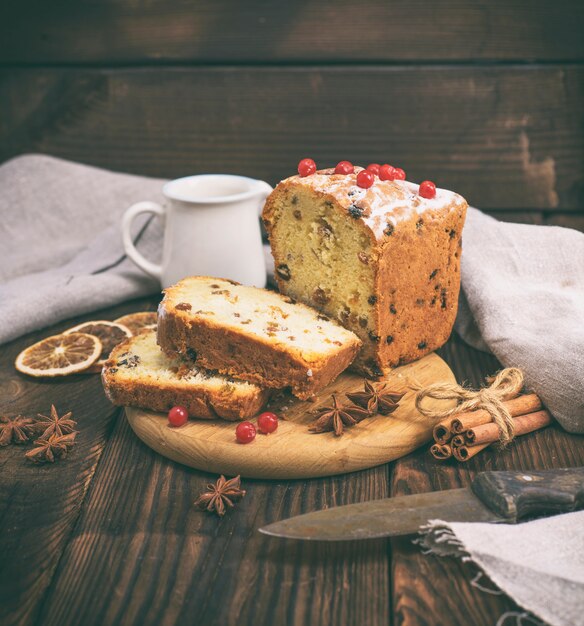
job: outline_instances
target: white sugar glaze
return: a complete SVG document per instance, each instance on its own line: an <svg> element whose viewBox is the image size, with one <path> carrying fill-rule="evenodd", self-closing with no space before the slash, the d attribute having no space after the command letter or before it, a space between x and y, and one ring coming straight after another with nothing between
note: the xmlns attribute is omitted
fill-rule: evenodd
<svg viewBox="0 0 584 626"><path fill-rule="evenodd" d="M396 225L401 221L411 218L412 214L422 215L427 211L452 211L466 206L466 201L460 195L448 190L437 188L435 197L431 199L422 198L418 193L419 185L408 181L381 181L377 176L373 185L367 190L356 185L356 174L363 169L355 166L355 173L347 175L336 175L333 170L319 170L314 174L306 177L294 176L285 180L295 184L310 187L318 192L330 195L343 206L349 207L354 204L365 210L362 220L373 232L377 238L381 238L388 223Z"/></svg>

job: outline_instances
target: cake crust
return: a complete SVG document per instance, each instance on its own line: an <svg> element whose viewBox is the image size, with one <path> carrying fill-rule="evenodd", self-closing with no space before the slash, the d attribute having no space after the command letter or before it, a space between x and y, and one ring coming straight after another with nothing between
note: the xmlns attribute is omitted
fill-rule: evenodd
<svg viewBox="0 0 584 626"><path fill-rule="evenodd" d="M159 307L157 336L159 345L168 354L179 354L191 359L198 365L270 388L280 388L291 387L292 393L300 399L308 399L327 385L349 366L359 349L361 342L357 337L323 316L319 317L317 312L282 295L254 288L241 286L231 281L209 277L190 277L165 290L165 296ZM212 304L208 305L203 301L199 301L200 311L184 306L185 291L197 283L218 286L217 293L227 290L226 301L230 298L268 298L272 308L281 310L288 325L298 313L315 322L320 332L330 327L343 338L336 342L341 345L328 346L326 351L299 346L288 337L281 336L277 337L254 332L240 321L227 324L211 314L217 308ZM331 344L324 332L323 337ZM237 288L230 291L230 285Z"/></svg>
<svg viewBox="0 0 584 626"><path fill-rule="evenodd" d="M243 420L254 416L259 413L269 397L270 391L251 384L243 384L209 373L210 383L198 383L177 377L173 380L154 380L152 376L141 371L141 364L132 365L132 359L137 343L150 341L150 337L138 336L128 339L114 348L102 370L102 380L105 392L112 403L119 406L134 406L156 411L165 412L177 405L186 407L190 417L201 419L215 419L219 417L229 421ZM158 349L155 337L155 331L146 331L151 337L152 344ZM136 375L131 377L127 375L128 362ZM178 362L167 364L176 368L187 367Z"/></svg>
<svg viewBox="0 0 584 626"><path fill-rule="evenodd" d="M280 291L315 307L334 318L359 335L364 345L352 368L371 376L381 376L386 368L413 361L443 345L450 335L456 314L460 284L461 235L467 208L465 199L453 192L437 188L436 198L426 199L418 195L418 185L405 181L382 181L376 178L373 187L364 190L356 185L356 174L363 168L355 167L355 175L336 175L331 168L306 177L293 176L281 182L267 199L263 213L263 219L270 241L276 269L275 275ZM292 212L301 228L306 213L302 204L307 198L320 206L320 218L332 217L347 225L361 243L353 263L365 262L369 267L366 303L361 302L361 315L354 313L355 307L348 303L345 316L326 289L319 267L315 267L306 280L295 282L293 265L306 249L281 229L282 219L289 220ZM348 277L356 269L345 263L336 273L345 271Z"/></svg>

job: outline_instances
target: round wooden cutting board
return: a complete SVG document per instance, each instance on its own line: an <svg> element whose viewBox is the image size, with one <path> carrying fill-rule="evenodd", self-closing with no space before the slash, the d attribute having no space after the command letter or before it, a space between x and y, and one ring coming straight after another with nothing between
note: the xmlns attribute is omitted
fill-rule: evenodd
<svg viewBox="0 0 584 626"><path fill-rule="evenodd" d="M318 396L316 402L301 401L286 393L278 392L266 408L287 419L281 419L277 431L267 436L259 433L251 444L238 444L234 438L236 423L221 420L205 421L190 420L185 426L174 428L168 427L166 415L128 406L126 412L131 427L144 443L159 453L175 461L201 470L231 476L240 474L244 477L271 479L288 479L318 477L344 473L369 468L401 457L430 440L434 421L424 417L415 409L414 392L408 391L401 401L398 409L388 416L378 415L365 420L338 437L331 432L316 434L308 432L309 425L315 420L314 412L321 406L331 405L331 394L337 394L340 401L347 402L344 393L362 390L364 378L356 374L344 373ZM383 379L392 391L405 391L410 380L426 385L436 382L455 382L455 377L446 363L434 353L418 361L392 370ZM453 404L443 401L428 401L428 406L448 408Z"/></svg>

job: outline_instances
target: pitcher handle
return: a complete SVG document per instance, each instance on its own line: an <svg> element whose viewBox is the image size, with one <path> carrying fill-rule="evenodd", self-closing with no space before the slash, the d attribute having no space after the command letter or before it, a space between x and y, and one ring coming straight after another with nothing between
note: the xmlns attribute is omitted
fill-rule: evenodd
<svg viewBox="0 0 584 626"><path fill-rule="evenodd" d="M258 213L260 217L261 217L266 198L272 193L273 189L269 184L263 181L259 180L257 182L259 203L258 201Z"/></svg>
<svg viewBox="0 0 584 626"><path fill-rule="evenodd" d="M165 215L165 210L160 204L148 201L143 201L135 204L129 207L124 214L122 220L122 232L123 246L126 254L131 261L142 270L153 277L160 280L162 275L162 266L154 263L148 260L139 252L135 246L131 236L131 226L135 217L142 213L150 213L164 217Z"/></svg>

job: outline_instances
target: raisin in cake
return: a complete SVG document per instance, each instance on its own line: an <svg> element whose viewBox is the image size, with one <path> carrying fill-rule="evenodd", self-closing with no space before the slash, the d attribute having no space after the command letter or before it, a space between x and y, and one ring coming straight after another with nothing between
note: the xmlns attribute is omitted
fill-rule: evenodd
<svg viewBox="0 0 584 626"><path fill-rule="evenodd" d="M281 292L317 308L362 338L363 346L354 364L357 369L373 376L381 376L383 368L413 361L443 345L450 335L456 314L460 280L461 234L468 204L459 194L437 188L435 198L425 199L418 194L418 185L405 181L382 181L376 177L372 186L366 190L356 185L356 174L363 168L355 168L355 174L335 174L333 170L321 170L307 177L293 176L281 182L266 201L263 216L275 261L276 277Z"/></svg>
<svg viewBox="0 0 584 626"><path fill-rule="evenodd" d="M115 346L102 371L103 386L109 399L116 405L138 406L156 411L167 411L175 405L185 406L191 417L212 419L218 416L228 420L237 420L252 417L259 412L267 399L269 392L254 384L221 376L180 360L170 358L161 351L156 341L156 332L150 329Z"/></svg>
<svg viewBox="0 0 584 626"><path fill-rule="evenodd" d="M303 400L310 397L322 389L348 367L359 350L361 343L357 336L313 309L272 291L240 285L228 280L204 277L190 277L165 290L165 296L158 309L158 343L167 353L178 353L191 358L199 365L268 387L278 388L291 387L292 393Z"/></svg>

